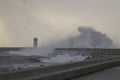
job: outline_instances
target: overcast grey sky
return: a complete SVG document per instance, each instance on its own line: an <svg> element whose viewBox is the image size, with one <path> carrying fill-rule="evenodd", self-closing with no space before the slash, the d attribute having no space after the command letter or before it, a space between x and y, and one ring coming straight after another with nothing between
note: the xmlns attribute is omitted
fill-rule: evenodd
<svg viewBox="0 0 120 80"><path fill-rule="evenodd" d="M86 25L96 29L97 30L102 32L105 33L116 42L120 42L120 36L119 38L120 30L120 0L0 0L0 46L32 46L32 40L35 35L39 38L39 43L42 47L54 41L57 41L68 38L70 36L78 36L77 27Z"/></svg>

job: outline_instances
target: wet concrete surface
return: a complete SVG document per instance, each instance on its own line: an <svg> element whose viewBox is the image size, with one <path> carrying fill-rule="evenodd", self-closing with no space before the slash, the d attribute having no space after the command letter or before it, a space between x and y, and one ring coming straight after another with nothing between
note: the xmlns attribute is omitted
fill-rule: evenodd
<svg viewBox="0 0 120 80"><path fill-rule="evenodd" d="M73 79L70 80L120 80L120 66L116 66L118 67L114 67L109 69L104 70L94 73L84 76L83 76Z"/></svg>

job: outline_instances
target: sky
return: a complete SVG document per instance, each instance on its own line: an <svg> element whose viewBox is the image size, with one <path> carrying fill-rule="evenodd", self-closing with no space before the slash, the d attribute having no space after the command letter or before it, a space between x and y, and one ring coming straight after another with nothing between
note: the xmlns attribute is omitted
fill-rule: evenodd
<svg viewBox="0 0 120 80"><path fill-rule="evenodd" d="M40 47L44 47L51 43L66 39L72 36L76 36L80 33L76 29L80 26L88 26L94 28L94 29L103 33L106 33L110 38L114 40L115 44L119 44L120 42L120 36L119 38L120 30L120 0L0 0L0 47L29 47L33 45L33 41L32 41L34 37L38 37L39 39L39 45Z"/></svg>

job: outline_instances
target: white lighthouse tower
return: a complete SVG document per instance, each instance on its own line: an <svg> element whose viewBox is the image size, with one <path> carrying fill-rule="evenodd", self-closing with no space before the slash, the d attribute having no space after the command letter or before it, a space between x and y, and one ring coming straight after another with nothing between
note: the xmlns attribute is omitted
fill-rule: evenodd
<svg viewBox="0 0 120 80"><path fill-rule="evenodd" d="M33 41L33 45L35 48L38 47L38 38L36 37L34 37Z"/></svg>

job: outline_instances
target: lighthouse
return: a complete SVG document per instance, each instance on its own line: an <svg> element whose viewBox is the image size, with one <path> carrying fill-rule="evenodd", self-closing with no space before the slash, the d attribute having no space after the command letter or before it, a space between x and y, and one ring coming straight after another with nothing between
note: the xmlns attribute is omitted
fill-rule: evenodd
<svg viewBox="0 0 120 80"><path fill-rule="evenodd" d="M38 47L38 38L36 37L34 37L33 41L33 45L35 48Z"/></svg>

